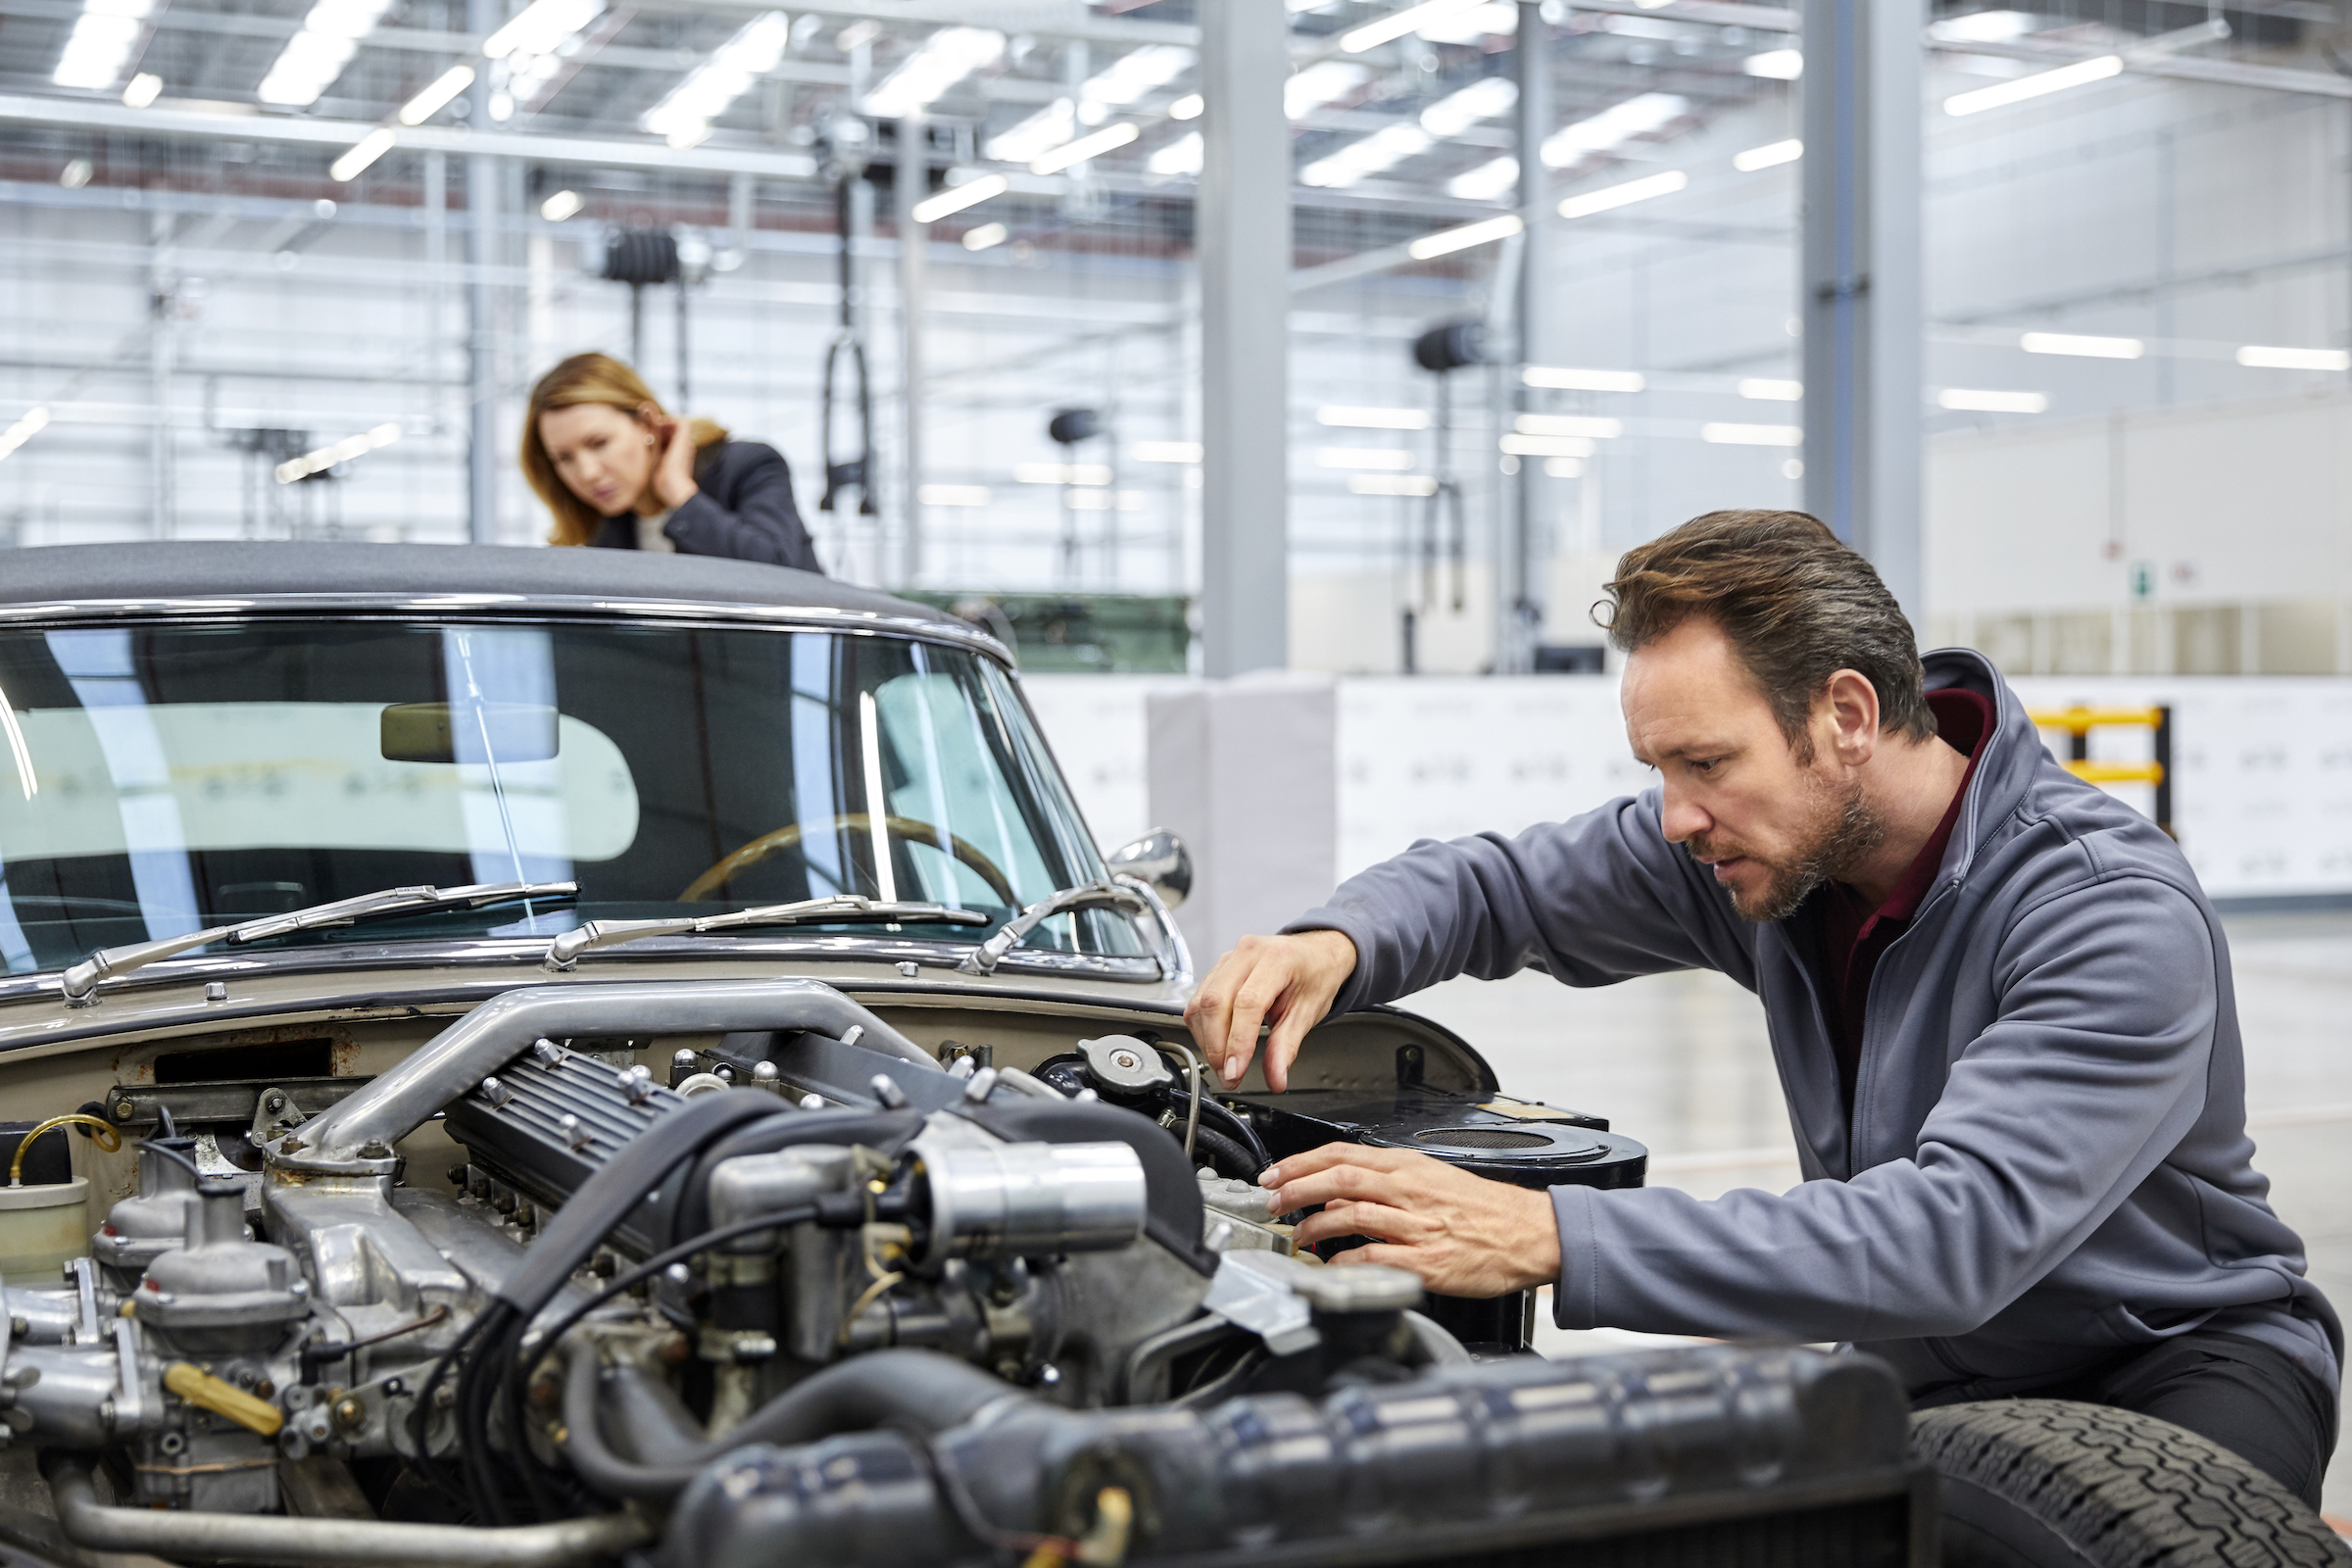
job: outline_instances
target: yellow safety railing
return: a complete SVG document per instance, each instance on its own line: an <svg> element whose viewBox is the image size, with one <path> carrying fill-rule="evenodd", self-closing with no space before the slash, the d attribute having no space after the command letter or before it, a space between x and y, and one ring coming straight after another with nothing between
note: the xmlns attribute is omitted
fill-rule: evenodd
<svg viewBox="0 0 2352 1568"><path fill-rule="evenodd" d="M2093 785L2143 784L2157 788L2156 816L2159 826L2171 833L2172 794L2169 776L2171 710L2162 706L2142 708L2094 708L2079 705L2063 709L2029 710L2029 719L2038 728L2065 732L2072 737L2071 755L2061 764L2078 777ZM2157 759L2145 761L2106 761L2087 759L2086 736L2091 729L2107 727L2142 727L2155 731Z"/></svg>

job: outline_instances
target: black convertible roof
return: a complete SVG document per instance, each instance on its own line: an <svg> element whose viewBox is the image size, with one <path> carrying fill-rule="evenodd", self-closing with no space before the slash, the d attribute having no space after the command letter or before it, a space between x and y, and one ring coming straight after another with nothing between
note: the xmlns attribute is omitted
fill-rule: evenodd
<svg viewBox="0 0 2352 1568"><path fill-rule="evenodd" d="M939 610L803 571L725 559L601 549L304 542L218 541L39 547L0 551L0 604L337 594L411 600L427 596L487 594L809 608L919 620L970 632L970 626Z"/></svg>

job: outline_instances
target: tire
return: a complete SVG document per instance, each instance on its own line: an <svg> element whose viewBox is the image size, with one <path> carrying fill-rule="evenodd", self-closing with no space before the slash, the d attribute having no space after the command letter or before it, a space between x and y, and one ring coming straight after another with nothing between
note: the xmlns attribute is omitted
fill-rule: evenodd
<svg viewBox="0 0 2352 1568"><path fill-rule="evenodd" d="M1943 1568L2352 1568L2352 1550L2311 1508L2267 1475L2202 1437L2149 1416L2072 1400L2015 1399L1947 1406L1919 1413L1913 1420L1914 1451L1940 1476Z"/></svg>

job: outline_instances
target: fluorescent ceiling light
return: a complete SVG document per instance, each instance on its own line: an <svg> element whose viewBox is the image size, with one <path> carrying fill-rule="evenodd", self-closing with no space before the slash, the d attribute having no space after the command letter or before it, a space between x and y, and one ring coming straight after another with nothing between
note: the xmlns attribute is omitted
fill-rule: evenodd
<svg viewBox="0 0 2352 1568"><path fill-rule="evenodd" d="M1067 510L1076 511L1102 512L1115 509L1120 512L1135 512L1143 510L1144 500L1142 493L1137 491L1119 491L1114 493L1100 489L1067 491L1064 495L1064 504Z"/></svg>
<svg viewBox="0 0 2352 1568"><path fill-rule="evenodd" d="M1796 161L1802 156L1803 146L1801 139L1792 138L1749 149L1735 155L1733 162L1735 169L1742 172L1755 172Z"/></svg>
<svg viewBox="0 0 2352 1568"><path fill-rule="evenodd" d="M1410 243L1406 249L1411 259L1424 261L1516 235L1523 231L1523 220L1516 215L1505 215L1426 235Z"/></svg>
<svg viewBox="0 0 2352 1568"><path fill-rule="evenodd" d="M1417 122L1398 122L1343 147L1303 168L1300 181L1313 187L1342 188L1431 149L1443 138L1457 136L1480 122L1506 113L1516 103L1517 87L1508 77L1489 76L1445 97L1422 112Z"/></svg>
<svg viewBox="0 0 2352 1568"><path fill-rule="evenodd" d="M330 165L330 177L339 183L350 181L379 159L395 145L398 135L390 127L379 127L370 131Z"/></svg>
<svg viewBox="0 0 2352 1568"><path fill-rule="evenodd" d="M1474 46L1489 37L1515 34L1517 23L1516 7L1501 0L1487 0L1416 29L1424 41Z"/></svg>
<svg viewBox="0 0 2352 1568"><path fill-rule="evenodd" d="M1086 104L1121 109L1175 79L1194 65L1194 50L1176 45L1148 45L1130 51L1079 86L1078 94L1083 118Z"/></svg>
<svg viewBox="0 0 2352 1568"><path fill-rule="evenodd" d="M316 102L356 53L357 41L373 30L390 0L318 0L306 17L302 27L285 45L256 91L263 103L291 107L306 107Z"/></svg>
<svg viewBox="0 0 2352 1568"><path fill-rule="evenodd" d="M2136 360L2144 355L2144 343L2136 338L2040 332L2026 332L2020 337L2020 347L2027 353L2125 360Z"/></svg>
<svg viewBox="0 0 2352 1568"><path fill-rule="evenodd" d="M1436 146L1436 139L1414 122L1398 122L1358 140L1305 166L1298 174L1302 183L1313 187L1344 188L1371 173L1379 172Z"/></svg>
<svg viewBox="0 0 2352 1568"><path fill-rule="evenodd" d="M486 59L499 60L514 54L545 55L554 52L563 41L581 30L605 10L604 0L532 0L531 4L488 36L480 49Z"/></svg>
<svg viewBox="0 0 2352 1568"><path fill-rule="evenodd" d="M46 405L33 407L0 433L0 462L12 455L34 435L47 426L51 419L51 411Z"/></svg>
<svg viewBox="0 0 2352 1568"><path fill-rule="evenodd" d="M1168 111L1170 119L1180 122L1190 121L1200 117L1205 107L1203 95L1197 92L1179 97L1170 104Z"/></svg>
<svg viewBox="0 0 2352 1568"><path fill-rule="evenodd" d="M1336 469L1374 470L1406 470L1413 466L1412 454L1402 449L1381 448L1339 448L1327 447L1316 450L1315 459L1318 466Z"/></svg>
<svg viewBox="0 0 2352 1568"><path fill-rule="evenodd" d="M1357 473L1350 476L1348 482L1348 490L1353 494L1367 496L1425 498L1436 494L1438 486L1435 477L1413 474Z"/></svg>
<svg viewBox="0 0 2352 1568"><path fill-rule="evenodd" d="M1009 236L1008 226L1002 222L990 222L966 231L961 240L967 251L977 252L993 248L1002 243Z"/></svg>
<svg viewBox="0 0 2352 1568"><path fill-rule="evenodd" d="M1024 164L1068 141L1077 133L1078 125L1074 101L1064 96L1027 117L1005 131L989 140L985 147L986 156L995 161Z"/></svg>
<svg viewBox="0 0 2352 1568"><path fill-rule="evenodd" d="M861 106L864 113L876 119L897 119L920 112L974 72L993 64L1004 54L1005 36L992 29L966 26L949 26L934 31L868 95ZM762 70L774 67L772 58Z"/></svg>
<svg viewBox="0 0 2352 1568"><path fill-rule="evenodd" d="M1003 194L1009 188L1008 180L1003 174L991 173L962 184L949 187L913 205L910 216L917 223L930 223Z"/></svg>
<svg viewBox="0 0 2352 1568"><path fill-rule="evenodd" d="M1154 150L1147 160L1147 170L1151 174L1158 176L1199 175L1204 164L1204 138L1198 131L1188 133Z"/></svg>
<svg viewBox="0 0 2352 1568"><path fill-rule="evenodd" d="M1535 388L1623 393L1638 393L1644 390L1647 381L1642 372L1553 367L1528 366L1523 370L1523 384Z"/></svg>
<svg viewBox="0 0 2352 1568"><path fill-rule="evenodd" d="M1581 478L1585 470L1583 459L1570 457L1555 457L1544 460L1544 470L1546 476L1554 478Z"/></svg>
<svg viewBox="0 0 2352 1568"><path fill-rule="evenodd" d="M541 216L547 220L557 222L564 221L575 216L584 208L583 198L575 191L564 189L553 193L541 205Z"/></svg>
<svg viewBox="0 0 2352 1568"><path fill-rule="evenodd" d="M1133 122L1121 122L1046 153L1030 162L1031 172L1040 175L1054 173L1086 162L1137 140L1142 132Z"/></svg>
<svg viewBox="0 0 2352 1568"><path fill-rule="evenodd" d="M1701 441L1718 444L1781 447L1801 446L1802 432L1798 426L1720 422L1706 422L1700 426Z"/></svg>
<svg viewBox="0 0 2352 1568"><path fill-rule="evenodd" d="M398 441L403 433L398 423L386 423L360 434L315 450L276 466L272 473L279 484L290 484Z"/></svg>
<svg viewBox="0 0 2352 1568"><path fill-rule="evenodd" d="M1943 106L1948 116L1962 117L2002 107L2103 80L2120 74L2124 69L2122 57L2112 54L1962 93L1945 99Z"/></svg>
<svg viewBox="0 0 2352 1568"><path fill-rule="evenodd" d="M133 75L122 95L122 102L127 107L142 109L151 106L161 93L163 82L161 76L150 73L140 73Z"/></svg>
<svg viewBox="0 0 2352 1568"><path fill-rule="evenodd" d="M984 508L991 503L991 492L987 487L978 485L925 484L918 487L917 494L918 504L931 507L956 508Z"/></svg>
<svg viewBox="0 0 2352 1568"><path fill-rule="evenodd" d="M1555 460L1587 458L1593 450L1593 441L1585 437L1534 434L1511 432L1499 437L1498 446L1503 455L1515 457L1537 457Z"/></svg>
<svg viewBox="0 0 2352 1568"><path fill-rule="evenodd" d="M1129 444L1128 450L1130 457L1139 462L1160 464L1195 465L1202 461L1203 453L1201 443L1182 441L1140 441Z"/></svg>
<svg viewBox="0 0 2352 1568"><path fill-rule="evenodd" d="M1559 203L1557 211L1563 219L1574 220L1681 191L1689 185L1688 175L1679 170L1661 173L1568 197Z"/></svg>
<svg viewBox="0 0 2352 1568"><path fill-rule="evenodd" d="M1623 421L1613 417L1583 416L1554 416L1523 414L1514 418L1514 433L1524 436L1568 436L1592 439L1615 439L1623 434Z"/></svg>
<svg viewBox="0 0 2352 1568"><path fill-rule="evenodd" d="M759 78L774 69L790 39L785 14L771 10L746 24L704 64L696 69L640 121L644 127L677 147L692 146L708 135L710 123Z"/></svg>
<svg viewBox="0 0 2352 1568"><path fill-rule="evenodd" d="M1797 48L1782 48L1747 57L1742 66L1745 74L1763 78L1785 80L1799 79L1803 71L1803 53Z"/></svg>
<svg viewBox="0 0 2352 1568"><path fill-rule="evenodd" d="M2034 19L2027 13L2011 10L1994 10L1948 18L1932 24L1928 30L1933 39L1943 42L2008 42L2036 30Z"/></svg>
<svg viewBox="0 0 2352 1568"><path fill-rule="evenodd" d="M1803 393L1802 382L1792 379L1749 377L1740 379L1737 385L1737 394L1744 399L1783 402L1796 402L1801 400Z"/></svg>
<svg viewBox="0 0 2352 1568"><path fill-rule="evenodd" d="M1450 179L1446 186L1448 194L1458 199L1480 201L1495 200L1509 193L1518 184L1519 169L1516 158L1504 155L1478 166Z"/></svg>
<svg viewBox="0 0 2352 1568"><path fill-rule="evenodd" d="M1404 8L1346 32L1340 40L1343 51L1352 54L1363 52L1471 9L1483 0L1424 0L1424 3Z"/></svg>
<svg viewBox="0 0 2352 1568"><path fill-rule="evenodd" d="M1285 112L1287 120L1298 121L1318 109L1348 95L1370 79L1370 72L1363 65L1329 59L1293 74L1285 82Z"/></svg>
<svg viewBox="0 0 2352 1568"><path fill-rule="evenodd" d="M1545 139L1542 146L1543 162L1551 169L1565 169L1613 150L1638 137L1655 132L1688 113L1690 101L1678 95L1647 92L1622 102L1587 120L1571 123Z"/></svg>
<svg viewBox="0 0 2352 1568"><path fill-rule="evenodd" d="M1101 487L1110 485L1112 475L1109 466L1101 465L1031 464L1017 464L1014 468L1015 482L1026 484L1064 484Z"/></svg>
<svg viewBox="0 0 2352 1568"><path fill-rule="evenodd" d="M459 64L444 73L400 108L397 117L402 124L413 126L422 123L472 84L476 74L469 65Z"/></svg>
<svg viewBox="0 0 2352 1568"><path fill-rule="evenodd" d="M2046 412L2050 401L2046 394L2036 392L1948 388L1939 392L1937 400L1939 408L1950 411L2030 414Z"/></svg>
<svg viewBox="0 0 2352 1568"><path fill-rule="evenodd" d="M2236 363L2243 367L2336 371L2352 368L2352 354L2342 350L2299 348L2250 345L2237 349L2235 357Z"/></svg>
<svg viewBox="0 0 2352 1568"><path fill-rule="evenodd" d="M97 90L113 86L142 34L154 0L87 0L53 72L52 80L55 85Z"/></svg>
<svg viewBox="0 0 2352 1568"><path fill-rule="evenodd" d="M1421 430L1430 427L1431 416L1424 409L1355 406L1325 406L1317 410L1316 422L1331 427L1411 430Z"/></svg>

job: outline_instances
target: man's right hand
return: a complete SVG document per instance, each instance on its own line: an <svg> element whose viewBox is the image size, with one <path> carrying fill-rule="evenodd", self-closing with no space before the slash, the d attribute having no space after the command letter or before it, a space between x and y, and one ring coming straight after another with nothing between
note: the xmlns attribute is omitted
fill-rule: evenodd
<svg viewBox="0 0 2352 1568"><path fill-rule="evenodd" d="M1287 1091L1289 1071L1308 1031L1327 1014L1338 992L1356 966L1357 953L1349 939L1338 931L1322 930L1271 937L1246 936L1220 960L1187 1005L1184 1021L1227 1089L1239 1085L1254 1054L1260 1027L1271 1022L1264 1066L1265 1081L1275 1092Z"/></svg>

